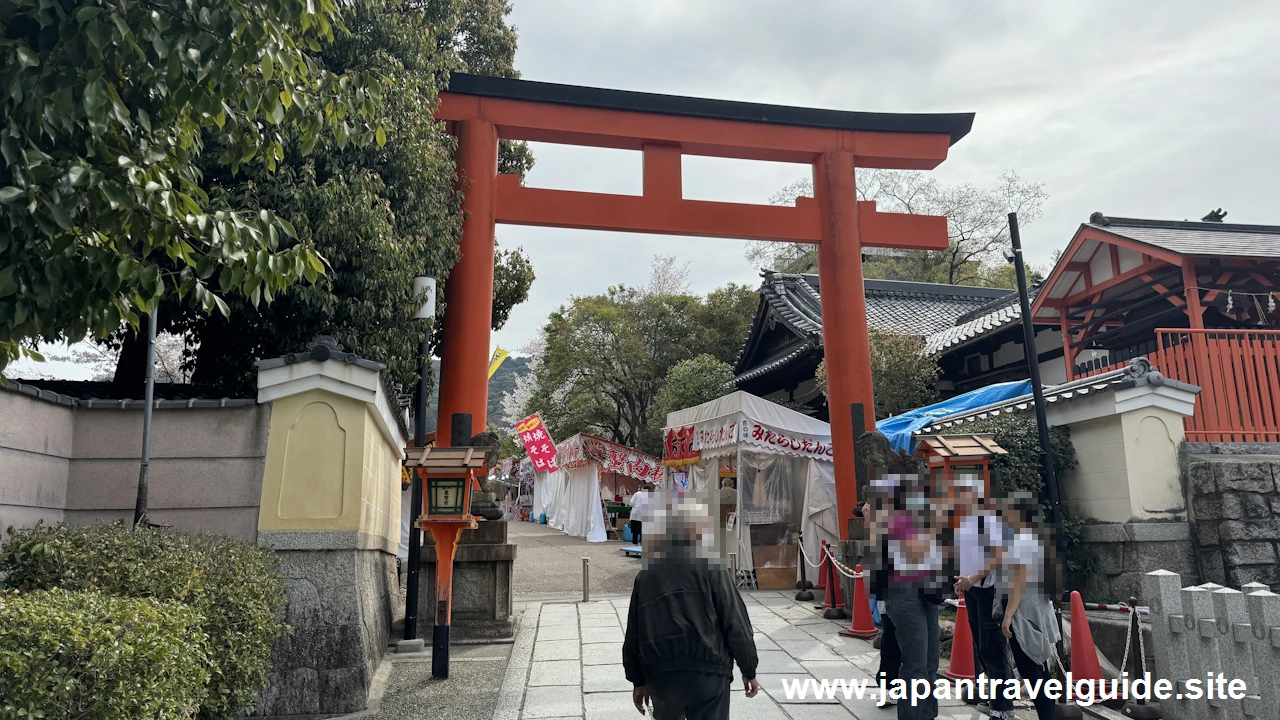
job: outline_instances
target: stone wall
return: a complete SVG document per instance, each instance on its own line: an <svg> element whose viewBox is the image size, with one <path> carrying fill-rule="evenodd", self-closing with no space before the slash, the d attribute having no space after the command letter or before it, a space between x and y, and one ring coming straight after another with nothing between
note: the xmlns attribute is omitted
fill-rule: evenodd
<svg viewBox="0 0 1280 720"><path fill-rule="evenodd" d="M1194 538L1202 577L1206 581L1235 586L1256 582L1271 586L1280 585L1277 546L1280 541L1280 447L1272 446L1253 449L1271 450L1277 454L1241 454L1229 453L1189 454L1186 460L1187 487L1195 530Z"/></svg>
<svg viewBox="0 0 1280 720"><path fill-rule="evenodd" d="M1090 602L1127 602L1130 597L1142 598L1143 576L1153 568L1170 568L1192 578L1198 577L1197 559L1191 541L1191 526L1185 522L1147 522L1088 525L1082 528L1081 539L1094 559L1095 568L1088 578L1080 578L1082 595Z"/></svg>
<svg viewBox="0 0 1280 720"><path fill-rule="evenodd" d="M350 548L323 550L277 550L289 598L288 621L294 632L278 641L273 654L273 665L268 688L263 694L254 715L303 720L328 717L365 710L371 680L385 652L392 622L391 609L398 595L395 556L380 550L356 550Z"/></svg>
<svg viewBox="0 0 1280 720"><path fill-rule="evenodd" d="M1190 700L1177 697L1161 701L1160 714L1166 720L1260 720L1280 717L1280 609L1280 597L1259 584L1245 585L1238 590L1211 583L1183 588L1180 575L1164 570L1157 570L1144 576L1144 592L1150 611L1150 622L1156 667L1155 677L1172 681L1175 693L1185 691L1185 681L1225 673L1228 679L1245 680L1247 696L1243 699Z"/></svg>
<svg viewBox="0 0 1280 720"><path fill-rule="evenodd" d="M138 401L86 401L12 382L7 389L0 386L0 529L63 521L77 525L133 519L142 442L143 403ZM248 400L160 400L153 415L152 458L149 474L149 518L188 532L217 532L253 542L256 534L271 407Z"/></svg>

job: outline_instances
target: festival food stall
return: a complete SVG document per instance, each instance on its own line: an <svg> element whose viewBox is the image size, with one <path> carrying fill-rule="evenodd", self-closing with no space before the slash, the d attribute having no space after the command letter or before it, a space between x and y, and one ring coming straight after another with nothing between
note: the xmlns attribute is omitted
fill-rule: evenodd
<svg viewBox="0 0 1280 720"><path fill-rule="evenodd" d="M721 516L725 519L720 547L721 555L735 553L740 584L775 590L794 586L798 576L796 535L802 532L806 551L811 558L818 559L820 541L837 542L839 533L835 499L833 454L829 424L739 390L712 401L668 414L664 430L664 464L670 485L676 492L692 495L719 508L724 477L735 481L736 507Z"/></svg>
<svg viewBox="0 0 1280 720"><path fill-rule="evenodd" d="M608 539L604 503L616 503L619 497L624 503L642 482L660 482L662 473L659 459L633 449L590 435L578 434L555 445L557 470L537 473L533 489L532 513L535 517L545 515L547 524L570 535L584 538L591 542L602 542Z"/></svg>

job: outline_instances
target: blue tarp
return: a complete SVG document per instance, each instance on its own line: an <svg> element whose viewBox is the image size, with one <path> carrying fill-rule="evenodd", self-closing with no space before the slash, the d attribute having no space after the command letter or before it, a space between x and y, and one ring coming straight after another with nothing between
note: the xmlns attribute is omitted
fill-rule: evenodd
<svg viewBox="0 0 1280 720"><path fill-rule="evenodd" d="M888 438L894 450L913 451L912 435L916 431L930 424L937 419L990 405L1032 393L1032 385L1028 380L995 384L957 396L938 403L906 412L877 422L877 430Z"/></svg>

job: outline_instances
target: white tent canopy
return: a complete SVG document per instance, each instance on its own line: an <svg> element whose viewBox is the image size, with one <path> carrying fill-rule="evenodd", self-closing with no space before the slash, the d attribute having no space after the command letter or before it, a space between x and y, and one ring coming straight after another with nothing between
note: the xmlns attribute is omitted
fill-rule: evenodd
<svg viewBox="0 0 1280 720"><path fill-rule="evenodd" d="M590 542L602 542L608 539L601 492L601 470L614 472L638 479L656 481L661 478L661 467L658 459L630 448L589 435L579 434L556 444L558 470L554 472L539 472L534 483L532 517L545 514L548 525L573 536L584 538Z"/></svg>
<svg viewBox="0 0 1280 720"><path fill-rule="evenodd" d="M764 529L763 525L803 531L805 548L810 558L817 559L820 540L835 542L839 536L838 514L835 501L833 454L829 424L740 390L694 407L667 414L664 432L668 463L685 455L690 473L689 486L695 492L708 493L716 487L721 463L735 462L739 475L735 528L730 539L736 541L740 569L754 569L752 527ZM785 534L770 542L788 543Z"/></svg>

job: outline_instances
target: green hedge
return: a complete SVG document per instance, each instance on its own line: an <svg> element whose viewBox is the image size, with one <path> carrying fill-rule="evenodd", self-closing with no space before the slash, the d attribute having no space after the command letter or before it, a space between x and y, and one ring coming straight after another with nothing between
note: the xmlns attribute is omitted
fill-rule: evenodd
<svg viewBox="0 0 1280 720"><path fill-rule="evenodd" d="M176 601L189 606L198 614L203 632L208 636L211 678L197 717L209 720L234 717L250 709L267 681L273 643L288 629L283 620L287 601L282 580L268 551L241 541L212 536L194 536L166 530L141 530L136 532L120 524L74 529L63 526L34 528L17 532L0 551L0 573L6 573L5 586L24 591L56 588Z"/></svg>
<svg viewBox="0 0 1280 720"><path fill-rule="evenodd" d="M80 718L90 720L194 718L206 690L209 668L199 613L180 603L56 589L25 594L0 594L0 718Z"/></svg>
<svg viewBox="0 0 1280 720"><path fill-rule="evenodd" d="M1041 473L1039 436L1035 416L1030 413L1013 413L991 417L965 426L964 432L992 433L997 444L1007 451L1006 455L994 457L991 462L995 492L1002 495L1011 492L1024 492L1043 497L1044 483ZM1062 515L1064 532L1067 543L1067 555L1064 560L1070 581L1075 585L1092 574L1095 564L1094 557L1079 543L1083 521L1073 516L1063 506ZM1061 486L1062 478L1078 464L1075 450L1066 427L1052 427L1050 431L1050 444L1053 450L1055 471Z"/></svg>

